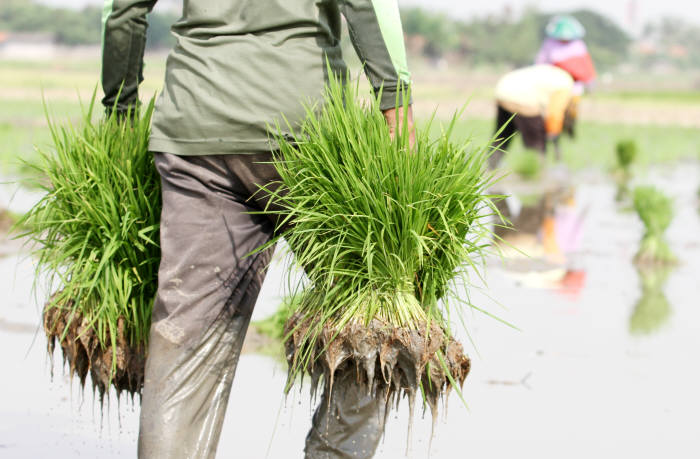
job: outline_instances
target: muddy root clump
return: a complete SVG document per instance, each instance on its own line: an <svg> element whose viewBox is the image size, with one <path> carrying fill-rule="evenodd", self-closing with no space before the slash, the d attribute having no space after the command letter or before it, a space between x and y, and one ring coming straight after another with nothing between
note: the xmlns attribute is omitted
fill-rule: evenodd
<svg viewBox="0 0 700 459"><path fill-rule="evenodd" d="M332 388L336 369L351 367L356 369L358 383L366 387L368 392L385 398L388 403L399 403L404 396L409 400L409 407L413 412L416 396L421 390L435 420L439 398L446 399L455 382L460 390L470 370L470 359L466 356L460 343L451 338L435 323L415 330L395 327L375 319L368 326L354 321L339 331L325 323L320 331L310 330L313 322L298 312L288 320L285 327L285 350L289 368L290 388L292 379L300 372L311 376L311 392L315 395L323 380L323 389L329 393Z"/></svg>
<svg viewBox="0 0 700 459"><path fill-rule="evenodd" d="M102 346L95 331L86 319L73 308L73 302L71 299L65 306L58 306L50 302L45 305L43 313L43 326L47 337L49 354L53 355L57 342L63 352L64 364L68 362L70 377L78 376L81 386L85 386L86 378L89 372L94 390L98 390L101 400L111 385L119 396L123 391L132 396L140 394L143 384L146 353L143 345L137 347L130 345L125 330L124 318L119 318L117 324L117 334L114 347L110 344ZM106 343L112 343L112 338L107 331Z"/></svg>

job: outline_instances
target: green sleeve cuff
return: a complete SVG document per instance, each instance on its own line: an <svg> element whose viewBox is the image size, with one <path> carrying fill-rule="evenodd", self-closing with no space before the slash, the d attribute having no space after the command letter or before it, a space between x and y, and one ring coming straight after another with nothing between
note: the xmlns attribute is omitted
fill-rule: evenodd
<svg viewBox="0 0 700 459"><path fill-rule="evenodd" d="M399 85L401 86L386 87L385 86L381 92L380 102L380 109L382 111L394 108L402 107L406 105L410 105L413 103L410 86L406 84Z"/></svg>

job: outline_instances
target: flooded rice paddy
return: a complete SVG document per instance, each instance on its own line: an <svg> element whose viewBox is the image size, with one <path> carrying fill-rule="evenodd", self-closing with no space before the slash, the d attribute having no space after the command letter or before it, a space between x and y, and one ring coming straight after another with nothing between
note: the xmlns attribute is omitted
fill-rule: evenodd
<svg viewBox="0 0 700 459"><path fill-rule="evenodd" d="M572 193L564 199L569 216L555 219L555 248L547 246L548 225L534 225L511 242L534 257L491 258L487 267L487 288L471 289L470 301L517 327L518 331L475 311L464 315L475 349L463 331L460 335L472 360L472 370L463 388L468 410L453 393L447 410L443 410L430 448L431 418L417 410L409 457L455 458L462 457L495 458L522 457L555 458L625 457L644 458L670 457L683 458L700 457L697 416L700 411L700 370L697 365L700 343L700 222L697 191L700 186L700 170L697 165L683 164L655 169L637 181L659 185L673 198L676 215L667 235L680 264L666 273L641 273L631 264L643 229L634 213L615 201L615 184L599 171L576 174ZM53 379L39 320L42 291L32 292L33 261L14 244L4 241L0 253L0 289L4 300L0 310L0 388L0 457L25 458L44 457L49 450L53 458L135 457L139 409L128 400L111 399L103 414L92 393L83 393L62 373L60 355L56 354ZM280 360L248 353L240 359L218 457L301 458L312 409L307 390L282 397L287 372ZM385 438L376 454L377 459L405 457L408 411L406 404L389 419ZM254 320L272 314L284 293L283 272L280 263L273 265L255 311ZM505 181L505 191L521 197L509 202L514 217L537 201L529 197L528 185ZM34 197L20 193L12 201L20 212ZM12 195L1 192L4 206Z"/></svg>

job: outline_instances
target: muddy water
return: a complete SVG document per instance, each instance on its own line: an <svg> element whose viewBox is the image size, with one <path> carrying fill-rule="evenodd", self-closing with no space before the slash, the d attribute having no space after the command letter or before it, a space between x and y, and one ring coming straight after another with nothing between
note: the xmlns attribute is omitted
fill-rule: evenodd
<svg viewBox="0 0 700 459"><path fill-rule="evenodd" d="M697 414L700 410L698 355L700 347L700 217L696 193L700 183L698 166L684 165L670 169L658 169L639 180L662 185L674 199L677 213L668 235L681 264L669 273L660 291L667 303L659 321L641 333L633 331L643 290L639 275L631 263L642 228L633 214L622 212L614 200L615 187L598 173L577 175L576 204L587 209L580 246L563 263L583 274L573 289L548 282L525 282L497 259L489 262L488 291L473 290L471 300L521 328L518 332L480 314L468 313L465 317L479 354L464 340L473 362L464 392L469 410L453 395L446 415L441 418L428 456L431 423L429 412L423 420L417 409L410 457L422 458L587 457L699 457ZM43 457L48 450L54 458L91 457L134 457L137 431L137 411L124 401L119 412L114 399L103 420L89 393L85 397L63 377L59 366L51 383L42 337L32 332L39 323L39 312L31 292L32 268L30 261L14 255L0 260L0 289L5 300L0 308L0 365L3 370L0 397L0 457L26 458ZM306 390L294 393L285 403L282 396L286 370L267 357L243 355L239 365L218 457L264 458L300 458L311 410ZM376 458L404 458L408 412L405 406L389 420L386 437ZM282 292L281 268L274 266L254 314L260 319L273 311ZM542 265L532 260L532 279L549 275Z"/></svg>

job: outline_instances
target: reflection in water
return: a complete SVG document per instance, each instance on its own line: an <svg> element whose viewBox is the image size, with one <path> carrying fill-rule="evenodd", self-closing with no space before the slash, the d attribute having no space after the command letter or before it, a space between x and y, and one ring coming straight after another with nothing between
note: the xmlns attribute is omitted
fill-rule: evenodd
<svg viewBox="0 0 700 459"><path fill-rule="evenodd" d="M563 278L559 281L557 291L559 293L570 300L574 300L578 299L585 286L587 275L586 271L581 269L573 269L568 271L567 271Z"/></svg>
<svg viewBox="0 0 700 459"><path fill-rule="evenodd" d="M567 254L573 252L578 249L581 239L583 218L586 214L580 210L576 203L574 187L557 187L539 194L516 197L512 196L507 200L500 201L496 203L499 210L512 224L507 227L498 227L494 229L495 234L509 245L524 252L531 257L543 257L556 262L565 263Z"/></svg>
<svg viewBox="0 0 700 459"><path fill-rule="evenodd" d="M640 335L650 334L656 332L662 325L668 321L672 313L671 306L664 293L664 287L671 270L668 266L648 265L644 265L637 268L641 282L641 297L638 301L629 319L629 329L631 334Z"/></svg>
<svg viewBox="0 0 700 459"><path fill-rule="evenodd" d="M577 205L575 197L575 188L570 186L560 186L535 195L512 197L496 204L500 212L510 220L511 227L495 227L494 232L503 242L499 245L503 255L506 272L525 286L536 288L552 288L572 299L580 294L585 284L586 278L585 271L576 266L575 255L580 246L586 212Z"/></svg>

